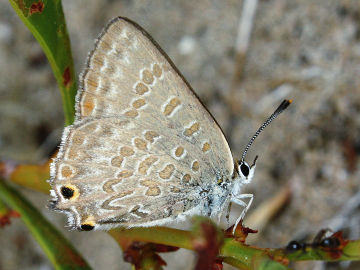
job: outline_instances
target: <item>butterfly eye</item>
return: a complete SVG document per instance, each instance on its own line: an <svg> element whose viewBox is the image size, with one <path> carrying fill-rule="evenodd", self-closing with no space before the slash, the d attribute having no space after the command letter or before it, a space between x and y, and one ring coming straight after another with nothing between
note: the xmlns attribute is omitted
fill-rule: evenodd
<svg viewBox="0 0 360 270"><path fill-rule="evenodd" d="M250 169L248 164L244 162L240 165L240 170L242 174L246 177L249 175Z"/></svg>
<svg viewBox="0 0 360 270"><path fill-rule="evenodd" d="M60 190L61 193L65 199L69 199L73 197L75 192L73 188L65 186L62 186Z"/></svg>

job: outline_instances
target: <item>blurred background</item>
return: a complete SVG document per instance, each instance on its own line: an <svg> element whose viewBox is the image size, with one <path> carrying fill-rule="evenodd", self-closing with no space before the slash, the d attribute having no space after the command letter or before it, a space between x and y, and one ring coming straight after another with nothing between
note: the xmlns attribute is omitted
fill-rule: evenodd
<svg viewBox="0 0 360 270"><path fill-rule="evenodd" d="M360 169L359 165L360 135L360 2L356 0L348 1L329 0L309 1L305 0L217 1L204 0L192 1L168 1L164 0L146 1L103 1L89 0L85 1L62 1L71 41L77 74L81 72L88 52L93 48L95 38L111 18L121 15L134 20L148 31L170 57L220 124L230 144L234 157L239 158L250 137L284 98L294 99L293 105L259 136L247 156L250 161L257 153L259 157L254 180L243 192L255 194L254 202L244 223L254 229L260 229L260 233L251 239L253 244L263 247L283 247L292 239L310 242L320 229L344 230L345 237L357 240L360 236ZM37 163L47 160L59 143L64 122L60 94L48 62L37 42L6 1L2 1L0 14L0 157L15 161ZM65 216L45 209L48 196L24 189L20 189L73 243L95 269L130 269L130 264L122 264L122 254L115 242L102 232L93 232L85 237L83 233L65 231ZM0 269L52 269L49 262L20 219L13 219L12 225L0 229ZM337 263L305 262L295 264L294 269L360 269L360 263ZM184 261L183 256L194 257L190 251L180 251L166 257L170 269L192 269L191 259Z"/></svg>

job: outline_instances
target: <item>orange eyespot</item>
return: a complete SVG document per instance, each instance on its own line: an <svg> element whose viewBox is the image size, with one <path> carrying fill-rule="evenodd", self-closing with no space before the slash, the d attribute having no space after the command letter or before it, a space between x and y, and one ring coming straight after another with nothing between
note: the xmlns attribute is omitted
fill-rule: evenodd
<svg viewBox="0 0 360 270"><path fill-rule="evenodd" d="M60 187L60 192L64 199L71 200L75 200L80 196L78 188L74 185L70 184L67 184Z"/></svg>
<svg viewBox="0 0 360 270"><path fill-rule="evenodd" d="M91 224L85 223L80 226L81 230L86 231L90 231L94 229L94 226Z"/></svg>
<svg viewBox="0 0 360 270"><path fill-rule="evenodd" d="M94 229L95 228L95 224L94 217L92 216L87 216L86 218L82 220L82 224L80 225L80 229L83 231L90 231Z"/></svg>
<svg viewBox="0 0 360 270"><path fill-rule="evenodd" d="M73 188L65 186L62 186L60 190L61 193L65 199L69 199L73 197L75 192Z"/></svg>

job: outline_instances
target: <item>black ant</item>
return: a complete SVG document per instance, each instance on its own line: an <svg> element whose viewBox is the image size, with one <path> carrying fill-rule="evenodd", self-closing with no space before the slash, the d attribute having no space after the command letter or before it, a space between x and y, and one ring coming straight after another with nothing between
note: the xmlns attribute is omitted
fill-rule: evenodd
<svg viewBox="0 0 360 270"><path fill-rule="evenodd" d="M339 248L341 244L340 240L335 236L333 235L329 237L324 237L327 232L331 230L328 229L323 229L317 234L312 243L304 243L293 240L289 242L285 249L286 249L286 251L290 253L302 250L305 252L306 247L317 248L319 247L325 249L335 250Z"/></svg>

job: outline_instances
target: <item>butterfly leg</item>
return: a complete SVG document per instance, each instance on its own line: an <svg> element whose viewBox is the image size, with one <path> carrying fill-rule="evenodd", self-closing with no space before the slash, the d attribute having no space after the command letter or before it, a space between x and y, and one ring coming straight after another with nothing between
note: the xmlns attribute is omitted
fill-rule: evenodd
<svg viewBox="0 0 360 270"><path fill-rule="evenodd" d="M232 202L239 205L244 207L244 210L243 208L242 212L236 221L233 230L233 235L238 225L243 219L246 213L250 207L252 203L253 199L253 194L239 194L235 197L234 195L231 199L231 203ZM246 199L249 198L249 202L247 204L242 200L245 199Z"/></svg>
<svg viewBox="0 0 360 270"><path fill-rule="evenodd" d="M227 225L229 228L230 218L230 214L232 203L231 201L230 201L228 206L225 218L226 218Z"/></svg>

